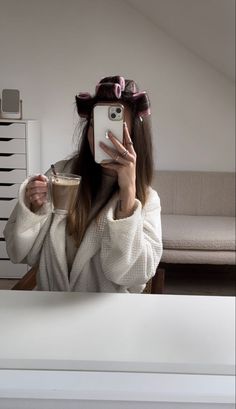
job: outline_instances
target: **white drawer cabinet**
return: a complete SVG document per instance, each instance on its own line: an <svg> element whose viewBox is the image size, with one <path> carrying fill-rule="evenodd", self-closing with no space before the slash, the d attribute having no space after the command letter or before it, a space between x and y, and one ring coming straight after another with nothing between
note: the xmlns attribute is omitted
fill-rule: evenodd
<svg viewBox="0 0 236 409"><path fill-rule="evenodd" d="M19 186L28 175L41 172L40 149L40 133L39 122L35 120L0 120L0 278L20 278L27 270L27 265L12 264L7 254L3 233L4 227L17 201Z"/></svg>
<svg viewBox="0 0 236 409"><path fill-rule="evenodd" d="M0 136L0 151L2 154L7 153L5 154L18 153L25 153L25 140L21 139L3 138Z"/></svg>
<svg viewBox="0 0 236 409"><path fill-rule="evenodd" d="M0 241L0 259L6 259L8 258L6 250L5 242L4 241Z"/></svg>
<svg viewBox="0 0 236 409"><path fill-rule="evenodd" d="M6 221L4 220L0 220L0 238L3 238L3 231L5 227Z"/></svg>
<svg viewBox="0 0 236 409"><path fill-rule="evenodd" d="M25 179L28 172L27 173L27 169L15 169L9 168L11 169L6 169L0 168L2 169L0 172L0 184L9 184L20 183ZM1 155L0 158L1 160Z"/></svg>
<svg viewBox="0 0 236 409"><path fill-rule="evenodd" d="M16 168L24 169L25 167L25 154L6 154L4 157L2 154L1 159L1 168L8 169L12 167L14 168L18 167Z"/></svg>
<svg viewBox="0 0 236 409"><path fill-rule="evenodd" d="M8 259L5 259L1 260L1 270L4 271L4 277L8 277L21 278L29 269L29 267L25 264L14 264Z"/></svg>
<svg viewBox="0 0 236 409"><path fill-rule="evenodd" d="M26 133L26 121L18 121L4 120L0 119L2 125L0 131L0 138L8 138L21 139L25 139Z"/></svg>
<svg viewBox="0 0 236 409"><path fill-rule="evenodd" d="M16 197L15 199L11 198L12 199L0 200L1 220L2 218L4 219L9 218L10 215L17 202L17 201Z"/></svg>
<svg viewBox="0 0 236 409"><path fill-rule="evenodd" d="M20 185L19 183L13 183L15 184L9 183L4 184L1 182L3 184L0 184L0 196L1 200L4 198L15 198L17 197Z"/></svg>

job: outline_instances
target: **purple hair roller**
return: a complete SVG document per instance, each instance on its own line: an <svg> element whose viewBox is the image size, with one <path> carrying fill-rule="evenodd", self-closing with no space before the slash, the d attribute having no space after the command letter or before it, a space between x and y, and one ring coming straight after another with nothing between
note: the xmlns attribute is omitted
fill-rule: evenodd
<svg viewBox="0 0 236 409"><path fill-rule="evenodd" d="M121 85L116 83L114 85L114 92L115 96L119 99L121 96L122 88L121 90Z"/></svg>
<svg viewBox="0 0 236 409"><path fill-rule="evenodd" d="M120 84L116 83L99 83L96 87L96 95L100 97L105 97L106 99L109 95L109 97L113 97L115 96L118 100L121 96L121 88Z"/></svg>
<svg viewBox="0 0 236 409"><path fill-rule="evenodd" d="M149 107L148 109L147 109L143 111L138 113L138 114L140 117L141 118L145 117L149 115L151 115L151 111Z"/></svg>
<svg viewBox="0 0 236 409"><path fill-rule="evenodd" d="M78 94L78 98L83 99L88 99L92 98L90 93L86 92L82 92Z"/></svg>
<svg viewBox="0 0 236 409"><path fill-rule="evenodd" d="M138 92L134 94L133 94L132 98L140 107L138 113L140 119L147 116L151 114L150 105L148 97L146 91L141 91L143 92Z"/></svg>
<svg viewBox="0 0 236 409"><path fill-rule="evenodd" d="M132 97L132 99L136 100L135 101L145 96L146 96L146 92L144 91L140 92L138 92L133 94Z"/></svg>
<svg viewBox="0 0 236 409"><path fill-rule="evenodd" d="M121 92L123 92L125 88L125 81L124 77L119 77L119 81L121 89Z"/></svg>

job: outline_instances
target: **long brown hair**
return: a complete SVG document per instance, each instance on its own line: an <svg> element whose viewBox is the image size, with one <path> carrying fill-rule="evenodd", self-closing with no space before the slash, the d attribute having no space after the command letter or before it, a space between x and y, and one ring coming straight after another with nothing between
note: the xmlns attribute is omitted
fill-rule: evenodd
<svg viewBox="0 0 236 409"><path fill-rule="evenodd" d="M90 149L88 138L88 132L90 124L93 106L97 101L111 101L118 100L117 95L111 92L111 86L106 88L103 84L117 84L120 77L124 80L124 86L119 101L123 102L128 105L131 111L131 137L135 151L137 155L136 164L136 196L144 206L147 199L147 188L151 183L153 172L153 159L151 122L150 107L150 102L146 93L139 93L136 82L129 80L125 80L122 77L117 76L113 77L107 77L100 81L101 87L97 87L97 92L95 97L88 97L89 94L82 94L82 97L76 95L76 102L78 114L81 118L82 128L81 136L77 152L72 159L72 173L81 175L82 179L77 197L75 207L68 217L68 233L73 236L78 248L91 221L89 217L92 207L101 188L102 176L102 167L94 161L93 155ZM96 218L102 209L110 199L119 189L117 182L115 182L108 196L97 211L93 218Z"/></svg>

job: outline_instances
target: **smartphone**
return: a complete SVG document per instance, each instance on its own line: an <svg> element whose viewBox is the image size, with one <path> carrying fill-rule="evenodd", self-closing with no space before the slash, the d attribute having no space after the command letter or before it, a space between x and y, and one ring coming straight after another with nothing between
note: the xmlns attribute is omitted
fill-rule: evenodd
<svg viewBox="0 0 236 409"><path fill-rule="evenodd" d="M108 137L108 131L111 131L118 140L123 144L123 134L124 112L124 107L122 104L113 102L115 103L99 103L94 106L93 113L94 140L94 158L97 163L101 163L101 161L106 160L113 160L110 156L105 153L99 145L100 141L113 148L114 146Z"/></svg>

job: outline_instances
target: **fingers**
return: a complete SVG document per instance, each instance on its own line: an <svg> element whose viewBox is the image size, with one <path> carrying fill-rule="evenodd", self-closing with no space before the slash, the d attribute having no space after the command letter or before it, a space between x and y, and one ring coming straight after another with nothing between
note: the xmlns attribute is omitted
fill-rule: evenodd
<svg viewBox="0 0 236 409"><path fill-rule="evenodd" d="M102 142L100 144L101 148L110 156L113 161L126 165L130 162L134 163L136 158L136 155L132 145L131 139L128 132L128 129L124 131L124 134L126 138L126 142L127 150L126 147L110 132L108 132L108 136L110 140L114 146L115 149L112 148L108 146Z"/></svg>
<svg viewBox="0 0 236 409"><path fill-rule="evenodd" d="M103 150L110 156L111 160L108 160L108 162L119 162L120 164L127 165L132 162L133 162L133 159L129 154L128 150L125 149L123 145L122 151L116 150L107 146L106 144L102 143L100 145ZM102 163L107 163L107 161L103 161Z"/></svg>
<svg viewBox="0 0 236 409"><path fill-rule="evenodd" d="M102 142L100 142L100 146L108 156L110 156L111 160L105 161L102 162L102 165L114 164L128 166L132 163L135 164L136 162L136 155L131 138L129 132L128 128L126 123L124 123L124 146L109 130L108 135L108 136L114 147L114 148L111 147Z"/></svg>
<svg viewBox="0 0 236 409"><path fill-rule="evenodd" d="M26 197L30 203L34 205L34 207L41 207L47 200L48 188L47 179L46 177L42 175L31 177L26 187Z"/></svg>
<svg viewBox="0 0 236 409"><path fill-rule="evenodd" d="M45 190L36 188L34 189L29 189L27 193L28 193L28 197L30 201L30 202L37 201L45 201L47 197L47 190Z"/></svg>
<svg viewBox="0 0 236 409"><path fill-rule="evenodd" d="M40 175L36 175L29 177L29 183L34 181L38 181L36 180L46 182L48 181L48 179L45 175L39 174Z"/></svg>
<svg viewBox="0 0 236 409"><path fill-rule="evenodd" d="M30 202L34 209L34 210L38 210L42 205L46 203L46 198L39 198L35 200L33 200Z"/></svg>
<svg viewBox="0 0 236 409"><path fill-rule="evenodd" d="M112 132L109 131L108 134L108 136L111 141L118 152L122 155L125 151L124 146L112 133Z"/></svg>
<svg viewBox="0 0 236 409"><path fill-rule="evenodd" d="M131 154L135 155L135 151L133 147L133 143L130 136L128 128L126 122L124 122L124 143L127 149Z"/></svg>
<svg viewBox="0 0 236 409"><path fill-rule="evenodd" d="M34 182L30 182L27 184L26 191L28 195L32 195L43 194L47 193L48 189L47 182L39 181L32 181Z"/></svg>

